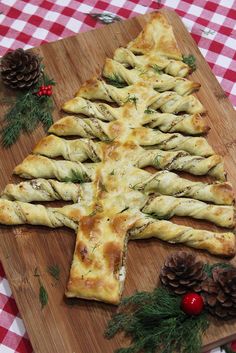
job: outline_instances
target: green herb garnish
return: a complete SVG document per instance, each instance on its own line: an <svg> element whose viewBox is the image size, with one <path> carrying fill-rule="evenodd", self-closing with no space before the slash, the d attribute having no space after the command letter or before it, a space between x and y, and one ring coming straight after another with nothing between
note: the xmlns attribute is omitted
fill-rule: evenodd
<svg viewBox="0 0 236 353"><path fill-rule="evenodd" d="M187 64L191 69L193 71L197 70L196 69L196 58L191 54L187 55L183 55L183 62Z"/></svg>
<svg viewBox="0 0 236 353"><path fill-rule="evenodd" d="M148 108L143 112L146 114L151 114L156 113L156 111L152 109Z"/></svg>
<svg viewBox="0 0 236 353"><path fill-rule="evenodd" d="M137 110L137 105L138 97L137 97L134 95L132 95L128 94L128 97L126 101L125 100L125 104L127 102L133 102Z"/></svg>
<svg viewBox="0 0 236 353"><path fill-rule="evenodd" d="M203 268L204 272L209 276L207 277L212 277L212 273L215 268L227 269L232 268L232 265L228 263L218 263L212 264L206 263Z"/></svg>
<svg viewBox="0 0 236 353"><path fill-rule="evenodd" d="M43 309L44 307L48 302L48 294L44 286L41 281L40 276L40 274L37 267L34 270L34 276L38 278L39 286L39 300L41 304L41 308Z"/></svg>
<svg viewBox="0 0 236 353"><path fill-rule="evenodd" d="M45 288L42 284L43 283L40 283L39 294L39 298L41 305L42 310L44 307L48 302L48 294Z"/></svg>
<svg viewBox="0 0 236 353"><path fill-rule="evenodd" d="M12 106L9 110L4 117L4 125L0 132L2 145L5 147L9 147L16 142L22 132L30 133L35 130L37 126L41 123L46 132L53 122L52 113L54 107L52 97L46 96L37 97L36 93L41 84L49 85L53 85L56 83L45 75L44 76L35 87L25 92L19 91Z"/></svg>
<svg viewBox="0 0 236 353"><path fill-rule="evenodd" d="M60 277L60 269L58 265L57 264L55 265L48 266L48 272L52 277L58 281Z"/></svg>
<svg viewBox="0 0 236 353"><path fill-rule="evenodd" d="M87 179L85 174L80 172L81 171L79 171L72 169L71 172L71 176L69 177L67 177L61 180L64 182L81 183L82 183L86 181Z"/></svg>
<svg viewBox="0 0 236 353"><path fill-rule="evenodd" d="M160 74L164 73L162 71L162 68L155 64L151 66L153 67L152 68L156 73Z"/></svg>
<svg viewBox="0 0 236 353"><path fill-rule="evenodd" d="M201 339L202 334L208 326L206 313L203 313L198 316L189 316L182 311L180 305L181 297L171 293L163 288L157 288L152 292L139 292L130 297L124 299L121 303L118 313L113 316L105 332L105 337L109 339L119 332L123 332L131 338L131 345L125 348L121 348L116 351L118 353L142 353L140 352L152 353L156 352L161 353L171 353L175 352L188 353L200 353L202 348Z"/></svg>
<svg viewBox="0 0 236 353"><path fill-rule="evenodd" d="M122 88L128 85L127 84L127 83L120 78L117 74L113 74L113 76L106 77L106 82L109 84L114 86L118 88Z"/></svg>

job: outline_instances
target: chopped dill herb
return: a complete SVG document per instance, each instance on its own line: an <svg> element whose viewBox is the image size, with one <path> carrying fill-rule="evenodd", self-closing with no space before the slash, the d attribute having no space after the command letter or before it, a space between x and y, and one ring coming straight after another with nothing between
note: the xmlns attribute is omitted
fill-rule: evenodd
<svg viewBox="0 0 236 353"><path fill-rule="evenodd" d="M60 277L60 269L58 265L57 264L55 265L48 266L48 272L52 277L58 281Z"/></svg>
<svg viewBox="0 0 236 353"><path fill-rule="evenodd" d="M187 64L191 69L193 71L197 70L196 69L196 57L195 59L194 55L190 54L188 55L183 55L183 62Z"/></svg>

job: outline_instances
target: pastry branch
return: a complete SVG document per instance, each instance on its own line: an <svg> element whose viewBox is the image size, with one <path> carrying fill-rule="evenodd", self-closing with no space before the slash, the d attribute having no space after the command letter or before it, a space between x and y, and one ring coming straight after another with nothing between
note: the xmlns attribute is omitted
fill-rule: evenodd
<svg viewBox="0 0 236 353"><path fill-rule="evenodd" d="M195 96L191 95L182 97L178 95L178 94L174 92L167 91L162 93L157 93L155 102L149 106L155 110L159 109L163 112L169 113L173 113L186 112L190 114L196 114L205 112L204 108L200 102Z"/></svg>
<svg viewBox="0 0 236 353"><path fill-rule="evenodd" d="M147 123L150 128L157 128L164 132L179 132L190 135L196 135L208 132L210 128L206 123L205 119L201 115L197 114L190 115L188 114L177 115L169 113L159 113L151 109L147 109L144 113L143 121L143 125Z"/></svg>
<svg viewBox="0 0 236 353"><path fill-rule="evenodd" d="M63 213L63 208L47 208L41 205L36 205L24 202L16 201L12 201L0 199L0 210L1 208L0 217L0 224L13 225L27 224L49 226L47 227L55 228L65 226L76 230L78 225L69 217Z"/></svg>
<svg viewBox="0 0 236 353"><path fill-rule="evenodd" d="M188 198L178 198L171 196L167 196L161 195L159 196L151 195L147 201L146 205L143 207L142 212L153 215L160 219L169 219L174 216L189 217L206 220L211 222L219 226L229 228L233 228L235 224L235 212L233 206L223 206L207 204L201 201L195 200Z"/></svg>
<svg viewBox="0 0 236 353"><path fill-rule="evenodd" d="M141 217L135 224L133 228L129 232L129 239L146 239L154 237L168 242L174 244L181 243L194 248L205 250L212 254L217 255L231 256L235 255L235 236L232 232L222 233L210 232L210 231L194 229L190 227L175 224L168 221L159 220L155 220L150 218L145 217Z"/></svg>
<svg viewBox="0 0 236 353"><path fill-rule="evenodd" d="M123 64L127 66L130 66L134 68L140 68L144 69L145 67L149 68L155 66L166 73L172 76L184 77L187 76L190 70L189 66L183 62L179 60L168 59L167 57L159 55L155 53L147 53L144 55L139 55L137 56L128 49L123 47L116 49L114 56L114 60Z"/></svg>
<svg viewBox="0 0 236 353"><path fill-rule="evenodd" d="M208 131L209 129L204 118L197 114L192 115L184 114L180 115L176 115L168 113L159 113L154 110L150 109L146 109L144 112L143 118L140 123L144 125L147 124L152 128L158 127L161 131L166 132L181 132L186 134L193 135L204 133ZM124 106L116 108L104 103L95 103L81 97L75 97L64 104L63 104L62 108L65 112L78 114L82 113L86 116L102 120L107 121L107 122L119 119L127 114L127 109L124 109ZM78 117L82 119L83 115Z"/></svg>
<svg viewBox="0 0 236 353"><path fill-rule="evenodd" d="M131 98L135 97L136 104L147 103L151 98L152 102L150 107L154 109L159 109L163 112L170 113L175 113L184 112L192 114L200 113L204 112L204 108L198 99L191 95L185 96L181 96L174 92L169 91L161 93L156 92L150 88L150 84L142 82L139 82L130 86L122 88L117 88L102 81L97 79L91 79L81 86L76 96L88 99L100 99L109 102L115 102L119 105L123 105L125 103Z"/></svg>
<svg viewBox="0 0 236 353"><path fill-rule="evenodd" d="M24 159L22 163L15 167L13 172L18 175L22 177L27 179L40 178L55 178L60 181L71 181L77 183L81 183L90 181L93 177L96 164L91 163L83 164L79 162L75 162L60 160L53 160L43 156L35 155L30 155Z"/></svg>
<svg viewBox="0 0 236 353"><path fill-rule="evenodd" d="M184 171L194 175L205 175L207 174L221 181L225 181L225 175L223 161L221 156L217 155L213 155L206 158L198 156L194 156L190 155L186 152L182 151L172 152L168 152L156 149L152 150L146 150L138 156L137 155L134 166L141 168L148 166L153 166L158 169L175 170L180 171Z"/></svg>
<svg viewBox="0 0 236 353"><path fill-rule="evenodd" d="M176 197L189 197L193 199L209 202L221 205L232 205L234 201L234 196L232 186L230 183L226 182L220 183L218 182L209 184L207 183L193 181L183 178L172 172L165 170L153 174L149 174L147 178L133 186L134 189L142 191L149 194L157 192L161 194L168 195Z"/></svg>
<svg viewBox="0 0 236 353"><path fill-rule="evenodd" d="M76 116L67 116L55 122L49 129L48 132L61 136L72 136L77 135L86 138L98 138L105 141L109 140L109 136L107 134L107 124L95 118L80 118Z"/></svg>
<svg viewBox="0 0 236 353"><path fill-rule="evenodd" d="M201 137L184 136L184 135L177 133L164 133L160 131L148 128L142 127L140 128L133 129L131 135L135 137L135 142L142 146L150 146L155 147L159 149L168 151L169 150L178 151L180 150L185 151L193 155L201 156L206 157L214 154L214 151L205 138Z"/></svg>
<svg viewBox="0 0 236 353"><path fill-rule="evenodd" d="M120 81L126 82L129 86L143 80L149 82L152 88L159 92L168 91L174 91L181 96L189 95L195 91L199 90L201 84L179 77L173 77L167 74L157 72L156 66L145 68L132 69L128 69L118 62L107 57L103 71L103 76L108 79L114 77L114 75L119 78Z"/></svg>
<svg viewBox="0 0 236 353"><path fill-rule="evenodd" d="M142 146L154 146L157 148L168 151L169 150L183 150L193 155L204 156L209 156L215 153L204 137L190 137L182 135L178 133L163 133L160 131L153 131L152 129L143 127L137 128L132 128L126 127L126 124L119 123L119 127L126 129L131 140L135 143ZM66 159L73 161L84 161L88 158L95 162L101 161L102 157L101 149L99 143L86 139L66 140L53 135L49 135L41 140L36 146L32 152L36 154L41 154L53 158L53 157L62 156ZM74 120L74 116L69 116L61 119L50 128L50 132L59 135L61 134L61 125L65 123L70 128L69 122ZM114 135L112 128L112 123L102 127L106 130L107 141L111 141L115 138L119 140L119 136L116 138L116 131ZM94 132L94 137L98 137L96 126L91 129L90 135ZM80 121L77 117L75 123L77 124L78 128L76 133L81 136L79 132ZM66 129L62 129L63 134ZM103 137L102 132L99 136Z"/></svg>
<svg viewBox="0 0 236 353"><path fill-rule="evenodd" d="M40 178L21 182L18 184L8 184L3 191L0 198L13 201L15 200L24 202L41 201L49 201L60 200L77 202L82 188L86 184L80 185L70 182L61 182L51 179L43 179Z"/></svg>
<svg viewBox="0 0 236 353"><path fill-rule="evenodd" d="M74 98L63 104L62 108L65 112L72 113L83 114L90 117L95 118L106 121L112 121L118 119L120 115L120 111L122 111L122 108L114 108L111 106L107 104L103 103L95 103L81 97L74 97Z"/></svg>
<svg viewBox="0 0 236 353"><path fill-rule="evenodd" d="M40 140L33 150L33 154L40 154L52 158L54 158L62 155L64 159L72 161L78 161L82 162L88 159L94 162L98 162L101 161L102 151L101 151L99 143L95 143L90 139L85 139L67 140L58 137L54 135L49 135Z"/></svg>

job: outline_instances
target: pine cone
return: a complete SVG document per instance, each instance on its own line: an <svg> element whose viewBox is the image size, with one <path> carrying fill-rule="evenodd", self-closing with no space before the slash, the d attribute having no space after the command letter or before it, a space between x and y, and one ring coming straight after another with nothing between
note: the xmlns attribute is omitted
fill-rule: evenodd
<svg viewBox="0 0 236 353"><path fill-rule="evenodd" d="M232 267L233 268L223 269L218 267L213 270L212 275L212 279L211 277L205 280L202 284L202 294L204 298L206 307L212 315L215 315L221 318L231 318L236 316L236 268Z"/></svg>
<svg viewBox="0 0 236 353"><path fill-rule="evenodd" d="M169 257L165 263L163 267L160 275L160 279L163 285L172 291L176 294L181 295L191 291L198 292L201 290L201 282L207 277L203 270L203 264L201 261L197 261L195 256L190 253L182 252L178 252Z"/></svg>
<svg viewBox="0 0 236 353"><path fill-rule="evenodd" d="M29 51L27 52L22 49L17 49L17 50L10 52L3 56L0 67L1 74L3 83L8 86L12 88L19 88L17 89L29 88L37 83L39 79L41 71L40 68L40 58L33 53Z"/></svg>

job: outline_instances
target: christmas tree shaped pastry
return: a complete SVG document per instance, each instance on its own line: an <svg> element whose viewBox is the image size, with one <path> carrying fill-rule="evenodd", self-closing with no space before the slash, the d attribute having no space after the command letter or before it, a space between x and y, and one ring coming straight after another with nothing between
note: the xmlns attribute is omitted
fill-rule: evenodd
<svg viewBox="0 0 236 353"><path fill-rule="evenodd" d="M49 130L49 135L38 142L31 154L15 167L14 173L26 179L18 184L8 184L2 192L0 200L0 223L10 225L24 224L45 225L53 228L66 226L76 231L76 242L66 296L99 300L115 304L119 303L125 279L125 265L128 240L154 237L172 243L181 243L194 248L208 250L211 254L230 256L235 254L235 237L233 232L223 230L218 232L202 230L176 224L171 221L173 215L207 220L224 228L234 228L233 194L231 184L225 181L225 174L222 157L216 154L205 138L200 135L209 129L201 115L204 111L202 104L192 93L200 88L199 84L188 80L189 67L183 62L170 25L162 14L154 14L151 20L137 38L126 47L115 50L113 59L106 60L101 78L92 78L80 87L75 97L63 105L63 110L70 114L57 121ZM216 180L212 183L204 183L200 181L192 181L177 175L175 171L183 171L197 176L208 175ZM45 207L32 201L72 200L72 204L62 207ZM158 170L154 175L142 168L152 166Z"/></svg>

